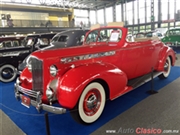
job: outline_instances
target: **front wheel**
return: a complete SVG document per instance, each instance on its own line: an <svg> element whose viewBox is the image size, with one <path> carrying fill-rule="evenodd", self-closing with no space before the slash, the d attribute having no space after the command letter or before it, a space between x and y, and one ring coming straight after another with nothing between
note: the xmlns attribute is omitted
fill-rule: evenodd
<svg viewBox="0 0 180 135"><path fill-rule="evenodd" d="M165 79L169 76L171 69L171 62L170 57L167 57L167 58L164 65L164 70L162 74L158 76L160 79Z"/></svg>
<svg viewBox="0 0 180 135"><path fill-rule="evenodd" d="M82 124L90 124L94 122L99 118L102 113L104 109L106 97L105 91L103 87L100 83L96 82L92 82L86 87L82 93L78 102L71 112L71 116L78 122Z"/></svg>
<svg viewBox="0 0 180 135"><path fill-rule="evenodd" d="M7 64L5 65L3 65L0 69L0 81L5 82L9 82L13 81L16 77L17 75L17 71L15 67L11 65Z"/></svg>

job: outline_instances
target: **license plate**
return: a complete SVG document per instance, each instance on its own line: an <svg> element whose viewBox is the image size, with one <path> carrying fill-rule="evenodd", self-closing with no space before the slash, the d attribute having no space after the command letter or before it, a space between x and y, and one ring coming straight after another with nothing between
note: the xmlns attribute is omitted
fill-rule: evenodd
<svg viewBox="0 0 180 135"><path fill-rule="evenodd" d="M22 98L22 103L21 104L28 108L30 107L30 98L26 96L23 95Z"/></svg>

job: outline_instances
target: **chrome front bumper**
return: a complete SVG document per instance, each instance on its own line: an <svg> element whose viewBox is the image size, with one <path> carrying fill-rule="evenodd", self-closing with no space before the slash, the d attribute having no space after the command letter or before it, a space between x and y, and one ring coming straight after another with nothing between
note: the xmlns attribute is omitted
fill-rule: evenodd
<svg viewBox="0 0 180 135"><path fill-rule="evenodd" d="M66 113L66 109L65 108L50 106L52 105L43 104L41 98L42 94L41 96L40 92L33 91L28 89L26 89L20 86L20 82L18 77L17 80L15 84L14 83L15 97L17 100L21 100L23 95L23 94L27 95L36 99L36 101L31 99L30 102L31 105L35 107L36 107L37 111L40 112L42 110L53 113L57 114L61 114Z"/></svg>

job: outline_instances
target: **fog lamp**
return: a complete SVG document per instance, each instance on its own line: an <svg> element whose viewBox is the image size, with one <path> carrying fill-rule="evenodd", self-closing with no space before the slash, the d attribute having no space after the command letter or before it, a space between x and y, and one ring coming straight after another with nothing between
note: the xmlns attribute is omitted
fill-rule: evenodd
<svg viewBox="0 0 180 135"><path fill-rule="evenodd" d="M49 87L46 91L46 96L50 101L51 97L52 99L54 95L54 91L50 88Z"/></svg>

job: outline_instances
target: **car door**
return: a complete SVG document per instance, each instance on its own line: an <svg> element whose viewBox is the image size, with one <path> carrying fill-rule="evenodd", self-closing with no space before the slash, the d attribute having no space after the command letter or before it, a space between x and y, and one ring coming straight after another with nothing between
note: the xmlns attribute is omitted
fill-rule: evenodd
<svg viewBox="0 0 180 135"><path fill-rule="evenodd" d="M146 41L141 42L142 48L143 50L142 55L140 59L141 59L141 65L139 67L141 74L146 74L150 72L151 72L152 69L156 69L155 68L157 65L159 55L159 51L161 50L162 45L159 39L156 37L158 39L150 39Z"/></svg>
<svg viewBox="0 0 180 135"><path fill-rule="evenodd" d="M143 44L145 45L144 52L145 60L143 61L148 61L150 62L146 63L146 68L151 69L156 67L157 65L157 63L159 59L159 54L163 45L162 43L161 45L161 41L157 39L153 39L153 40L148 41L148 43Z"/></svg>
<svg viewBox="0 0 180 135"><path fill-rule="evenodd" d="M142 71L141 71L144 67L142 59L143 57L143 47L141 43L137 42L129 42L125 43L127 44L125 48L120 51L121 54L123 54L121 59L122 63L120 63L121 70L125 72L128 78L128 79L132 79L138 76L142 75Z"/></svg>
<svg viewBox="0 0 180 135"><path fill-rule="evenodd" d="M145 74L151 71L152 69L153 67L154 69L154 63L155 59L157 60L156 56L155 58L156 54L155 52L156 48L155 46L151 41L151 40L143 42L142 43L143 47L144 45L143 50L143 56L142 60L143 58L143 63L142 63L144 66L142 70L143 70L144 74Z"/></svg>

